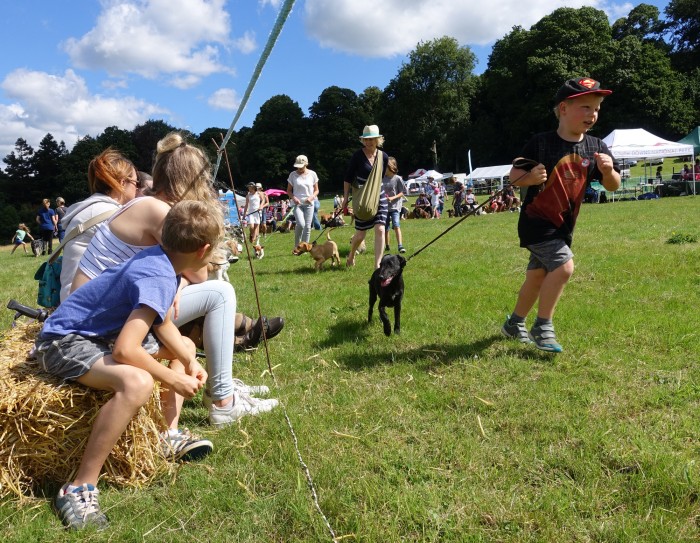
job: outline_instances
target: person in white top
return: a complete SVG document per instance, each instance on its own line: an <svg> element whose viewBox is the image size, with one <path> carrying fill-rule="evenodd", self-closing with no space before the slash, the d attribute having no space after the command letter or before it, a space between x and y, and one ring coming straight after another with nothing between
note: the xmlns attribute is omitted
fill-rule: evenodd
<svg viewBox="0 0 700 543"><path fill-rule="evenodd" d="M243 217L246 221L249 227L249 237L250 243L254 246L258 244L258 239L261 220L262 199L254 181L247 184L248 194L247 192L243 213Z"/></svg>
<svg viewBox="0 0 700 543"><path fill-rule="evenodd" d="M295 206L294 211L294 215L296 224L295 229L295 247L301 242L310 242L310 237L312 225L314 209L314 200L316 200L319 192L318 183L318 177L316 173L308 168L308 158L304 155L298 155L293 166L297 169L289 174L288 180L287 193L289 196L291 204Z"/></svg>

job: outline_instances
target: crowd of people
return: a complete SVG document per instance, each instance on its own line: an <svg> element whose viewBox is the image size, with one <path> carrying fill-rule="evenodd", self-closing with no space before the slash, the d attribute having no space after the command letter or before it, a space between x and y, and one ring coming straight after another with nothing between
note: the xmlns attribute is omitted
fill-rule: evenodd
<svg viewBox="0 0 700 543"><path fill-rule="evenodd" d="M238 321L235 290L227 281L207 281L206 265L224 234L223 210L212 188L210 165L205 153L175 132L158 141L150 184L122 154L109 148L93 159L87 172L91 197L64 210L63 228L69 238L75 226L105 217L65 243L60 305L46 321L35 343L35 356L44 370L60 378L114 393L100 409L73 480L62 486L55 500L57 514L68 527L106 526L108 521L99 507L97 481L107 456L138 409L150 399L155 380L162 383L161 404L168 429L161 435L163 454L174 460L195 460L212 452L213 444L177 426L183 401L201 391L213 427L228 425L244 416L270 412L278 400L258 398L270 392L264 385L250 386L233 377L234 323ZM573 270L572 235L586 183L594 174L609 191L620 186L619 168L604 142L585 133L597 118L604 95L611 94L592 79L568 80L556 95L558 130L537 135L526 145L510 172L513 184L526 190L518 227L521 244L531 255L514 309L500 329L505 336L549 352L561 352L552 321L555 307ZM366 125L359 137L361 147L351 156L344 179L343 197L335 203L336 212L348 209L353 192L355 230L346 263L351 268L368 230L374 230L374 269L379 268L384 252L390 249L389 227L394 229L399 252L405 252L400 226L405 190L395 159L382 150L384 139L376 125ZM309 239L320 184L305 155L298 155L286 187L295 224L295 245ZM250 229L250 242L257 242L260 226L271 207L260 186L250 182L242 215ZM428 193L419 194L414 207L435 219L440 218L445 195L439 184L430 179ZM180 332L179 326L203 316L206 368L197 361L195 342ZM489 200L495 213L521 205L511 186ZM479 205L470 188L458 185L453 201L455 214ZM57 231L57 218L47 199L36 219L42 231ZM579 161L574 180L569 169L557 169L563 158ZM524 321L537 302L537 317L529 332ZM15 250L29 233L21 224L14 239ZM169 361L165 366L155 358Z"/></svg>

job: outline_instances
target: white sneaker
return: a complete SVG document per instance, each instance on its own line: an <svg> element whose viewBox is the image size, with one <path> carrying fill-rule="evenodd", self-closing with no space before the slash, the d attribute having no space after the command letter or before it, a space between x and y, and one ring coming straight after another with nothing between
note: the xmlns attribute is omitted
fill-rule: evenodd
<svg viewBox="0 0 700 543"><path fill-rule="evenodd" d="M169 460L179 462L185 462L200 459L212 452L213 448L212 442L208 440L200 438L190 432L186 427L173 432L165 431L160 434L162 452L164 457Z"/></svg>
<svg viewBox="0 0 700 543"><path fill-rule="evenodd" d="M256 396L261 395L265 395L269 394L270 390L268 386L264 385L248 385L239 379L234 378L232 381L234 389L249 395Z"/></svg>
<svg viewBox="0 0 700 543"><path fill-rule="evenodd" d="M209 421L214 426L224 426L235 422L247 415L255 416L261 413L269 412L276 407L279 403L277 399L258 399L244 393L234 390L233 399L232 403L224 407L220 408L213 404L209 408Z"/></svg>

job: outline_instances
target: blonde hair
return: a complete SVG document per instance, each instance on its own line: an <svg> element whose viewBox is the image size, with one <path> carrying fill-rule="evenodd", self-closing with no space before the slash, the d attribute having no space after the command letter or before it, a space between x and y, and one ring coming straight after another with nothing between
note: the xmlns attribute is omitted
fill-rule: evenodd
<svg viewBox="0 0 700 543"><path fill-rule="evenodd" d="M161 240L163 247L167 250L183 253L193 253L209 243L210 250L218 244L224 233L223 209L218 200L201 201L191 200L184 200L175 204L167 214L163 226Z"/></svg>
<svg viewBox="0 0 700 543"><path fill-rule="evenodd" d="M216 197L212 184L210 161L202 149L186 142L182 134L178 132L171 132L157 143L157 153L152 171L153 183L153 193L164 195L167 202L176 203L185 200L208 200Z"/></svg>
<svg viewBox="0 0 700 543"><path fill-rule="evenodd" d="M124 157L120 152L113 148L109 147L94 158L93 158L88 167L88 185L91 194L98 193L109 194L115 191L121 194L125 191L122 181L129 178L132 172L136 171L136 169L131 161Z"/></svg>
<svg viewBox="0 0 700 543"><path fill-rule="evenodd" d="M26 232L30 232L30 229L27 227L25 223L19 223L18 228L19 229L23 230Z"/></svg>
<svg viewBox="0 0 700 543"><path fill-rule="evenodd" d="M397 174L398 172L398 166L395 157L391 156L388 159L387 165L387 169L393 173L393 174Z"/></svg>
<svg viewBox="0 0 700 543"><path fill-rule="evenodd" d="M366 138L360 137L359 140L363 145L364 147L364 144L365 140L370 139L376 139L378 140L377 147L382 147L384 144L385 140L384 136L380 136L376 138Z"/></svg>

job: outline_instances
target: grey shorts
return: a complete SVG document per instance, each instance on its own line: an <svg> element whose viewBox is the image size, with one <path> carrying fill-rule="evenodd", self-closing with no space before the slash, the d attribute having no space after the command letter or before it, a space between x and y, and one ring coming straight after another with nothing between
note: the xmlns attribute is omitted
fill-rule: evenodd
<svg viewBox="0 0 700 543"><path fill-rule="evenodd" d="M112 353L114 343L114 339L96 338L89 338L75 334L70 334L62 338L44 339L36 339L36 357L42 368L48 373L64 380L75 380L87 373L98 360ZM158 352L160 344L150 331L142 343L143 348L152 355Z"/></svg>
<svg viewBox="0 0 700 543"><path fill-rule="evenodd" d="M566 263L575 256L564 240L555 239L527 246L527 248L530 252L530 259L527 268L529 270L544 269L549 273Z"/></svg>

